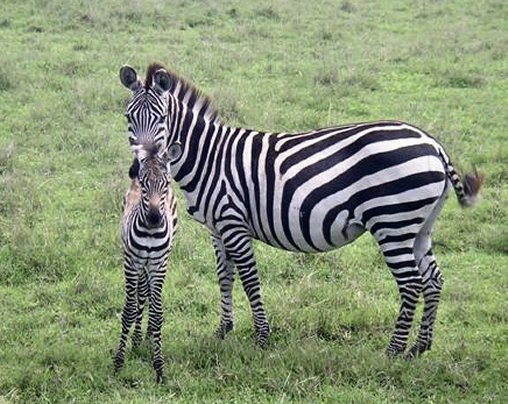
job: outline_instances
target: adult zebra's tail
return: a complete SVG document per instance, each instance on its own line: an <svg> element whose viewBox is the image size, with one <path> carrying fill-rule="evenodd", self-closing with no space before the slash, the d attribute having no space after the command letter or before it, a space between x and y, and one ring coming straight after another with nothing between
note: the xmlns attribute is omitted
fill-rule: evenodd
<svg viewBox="0 0 508 404"><path fill-rule="evenodd" d="M476 204L479 200L479 191L484 181L484 174L477 171L475 168L473 172L465 174L463 178L459 175L451 163L450 159L441 147L439 147L439 154L443 162L447 176L453 186L460 205L464 208L470 207Z"/></svg>

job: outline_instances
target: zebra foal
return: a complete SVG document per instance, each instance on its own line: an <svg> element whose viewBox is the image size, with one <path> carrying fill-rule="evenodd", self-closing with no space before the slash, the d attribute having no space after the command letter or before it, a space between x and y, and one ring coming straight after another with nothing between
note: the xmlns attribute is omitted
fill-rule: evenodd
<svg viewBox="0 0 508 404"><path fill-rule="evenodd" d="M161 344L161 330L163 321L162 300L161 294L166 272L167 263L177 225L177 210L176 199L171 189L167 161L159 152L157 145L150 148L135 146L135 165L130 169L131 185L124 198L121 234L123 243L125 284L125 302L122 314L122 326L119 346L114 361L114 368L117 373L123 365L128 335L131 326L135 322L135 328L132 339L132 344L134 348L140 344L142 337L141 327L143 310L147 299L149 313L147 331L147 337L153 340L153 365L158 383L162 381L164 376L164 363Z"/></svg>
<svg viewBox="0 0 508 404"><path fill-rule="evenodd" d="M264 346L270 331L263 304L252 239L256 239L278 248L301 252L324 252L346 245L368 230L374 237L398 286L401 303L393 334L387 349L389 356L405 352L418 298L423 295L424 309L416 344L407 353L411 357L430 349L442 284L442 277L431 248L431 231L450 189L454 189L461 206L466 207L475 203L484 177L473 172L461 178L441 144L425 132L407 123L396 121L368 122L318 129L300 133L268 133L225 125L207 98L191 84L158 64L151 64L143 82L132 67L125 66L120 69L120 82L132 92L127 108L128 130L131 145L155 142L166 148L169 156L172 176L183 192L188 213L209 229L216 256L216 267L220 289L221 318L216 332L222 339L233 327L232 287L236 268L252 310L258 346Z"/></svg>

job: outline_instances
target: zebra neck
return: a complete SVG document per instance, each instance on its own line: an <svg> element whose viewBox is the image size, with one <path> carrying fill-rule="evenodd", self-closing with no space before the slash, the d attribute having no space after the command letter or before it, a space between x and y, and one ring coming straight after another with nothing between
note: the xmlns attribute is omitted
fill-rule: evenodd
<svg viewBox="0 0 508 404"><path fill-rule="evenodd" d="M209 216L210 211L210 200L209 195L213 194L215 198L220 198L224 191L221 185L224 181L224 162L226 157L230 152L230 147L237 130L224 125L217 121L210 121L199 117L187 117L179 132L182 149L182 156L170 165L172 177L178 184L185 198L185 203L188 213L192 215L194 219L202 223L208 223L212 220Z"/></svg>
<svg viewBox="0 0 508 404"><path fill-rule="evenodd" d="M182 148L182 152L181 156L171 163L171 174L173 178L180 186L184 192L188 187L193 188L193 181L197 177L204 175L206 170L211 162L217 158L223 142L228 133L228 128L217 121L212 121L206 120L203 116L187 113L182 120L177 136L168 143L179 142Z"/></svg>

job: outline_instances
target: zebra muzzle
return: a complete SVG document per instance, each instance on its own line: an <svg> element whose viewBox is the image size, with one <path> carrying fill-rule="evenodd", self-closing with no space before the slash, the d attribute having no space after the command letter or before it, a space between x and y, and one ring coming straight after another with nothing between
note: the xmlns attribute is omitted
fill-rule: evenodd
<svg viewBox="0 0 508 404"><path fill-rule="evenodd" d="M151 207L150 208L146 216L146 222L145 224L148 229L152 229L160 226L162 222L162 216L158 209Z"/></svg>

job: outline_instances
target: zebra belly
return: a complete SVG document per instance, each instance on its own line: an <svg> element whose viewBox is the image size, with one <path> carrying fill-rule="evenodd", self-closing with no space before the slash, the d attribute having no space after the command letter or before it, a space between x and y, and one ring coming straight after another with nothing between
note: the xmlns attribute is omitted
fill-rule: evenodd
<svg viewBox="0 0 508 404"><path fill-rule="evenodd" d="M326 218L328 212L324 212L320 215L313 214L312 222L304 221L305 212L295 210L289 217L289 223L284 231L278 231L274 237L275 229L268 228L254 233L255 238L272 246L290 251L311 253L331 251L347 244L353 241L365 232L365 228L360 222L349 218L348 211L343 211L332 220ZM326 226L322 223L329 223ZM282 224L282 219L278 221Z"/></svg>

